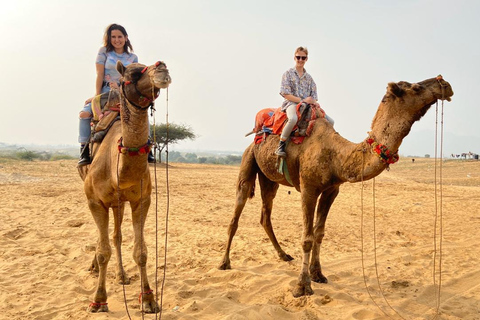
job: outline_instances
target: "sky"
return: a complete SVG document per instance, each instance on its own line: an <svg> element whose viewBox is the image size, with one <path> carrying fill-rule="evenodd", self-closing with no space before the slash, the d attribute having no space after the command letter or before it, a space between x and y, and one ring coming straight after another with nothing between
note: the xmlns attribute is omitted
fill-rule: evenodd
<svg viewBox="0 0 480 320"><path fill-rule="evenodd" d="M96 54L102 43L105 28L112 22L125 26L140 62L149 66L158 60L166 62L173 80L168 92L162 91L156 103L155 123L167 122L189 125L198 137L193 141L183 141L169 150L192 150L243 151L252 141L252 137L243 136L253 128L255 114L260 109L280 106L283 99L279 94L282 73L294 66L294 49L305 45L309 51L309 59L305 67L317 84L320 105L335 121L335 128L344 137L356 143L366 138L374 115L389 83L401 81L418 82L441 74L452 86L455 93L451 102L444 102L444 153L480 152L480 109L475 95L480 87L480 22L480 0L407 0L399 1L377 0L310 0L209 0L133 1L0 0L0 50L3 63L0 80L0 93L2 97L0 124L0 142L11 144L77 145L78 129L78 114L85 100L94 94ZM435 146L436 114L433 108L426 116L416 123L400 148L400 154L432 154Z"/></svg>

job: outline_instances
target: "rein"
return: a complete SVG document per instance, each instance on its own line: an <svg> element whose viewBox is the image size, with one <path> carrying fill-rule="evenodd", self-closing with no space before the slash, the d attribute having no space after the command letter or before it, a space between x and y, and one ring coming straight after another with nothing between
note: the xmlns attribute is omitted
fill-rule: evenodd
<svg viewBox="0 0 480 320"><path fill-rule="evenodd" d="M440 144L440 165L437 164L437 157L438 115L438 99L436 105L435 134L435 177L434 182L435 204L434 230L433 239L434 244L433 253L433 281L435 300L435 313L431 319L438 319L440 314L442 275L443 227L443 215L442 208L443 204L442 175L443 143L443 106L445 94L444 89L447 86L441 83L443 76L439 75L436 78L442 90L441 119L441 127L440 131L441 135ZM379 275L376 248L377 250L376 230L375 191L375 178L373 178L372 192L373 202L373 218L374 264L376 275L377 284L381 295L389 308L402 319L406 320L398 311L394 309L388 301L381 285ZM391 316L379 306L373 297L367 283L367 277L365 272L364 241L364 204L363 200L364 178L362 170L361 175L361 252L362 268L365 287L370 298L380 311L382 311L387 317L391 318ZM387 156L388 148L380 144L373 145L376 143L373 137L368 137L366 142L373 146L375 152L387 163L387 170L389 163L385 161L381 154L376 149L382 151ZM362 168L365 166L365 148L362 153ZM398 161L398 154L396 153L391 156L396 156L397 158L394 162ZM440 202L436 197L440 193ZM437 266L437 248L438 250L438 267ZM438 284L436 278L437 272L438 268ZM437 174L437 165L439 168L439 173ZM441 181L437 182L437 175ZM437 240L437 228L438 232L439 240ZM382 147L385 147L386 153ZM371 144L368 140L372 140Z"/></svg>

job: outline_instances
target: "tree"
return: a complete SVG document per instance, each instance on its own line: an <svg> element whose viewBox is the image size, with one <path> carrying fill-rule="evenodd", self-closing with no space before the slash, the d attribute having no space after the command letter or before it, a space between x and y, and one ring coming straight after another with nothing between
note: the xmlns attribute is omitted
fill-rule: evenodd
<svg viewBox="0 0 480 320"><path fill-rule="evenodd" d="M190 126L182 124L181 125L173 123L166 124L162 124L156 125L151 129L155 132L155 142L157 147L159 151L159 158L161 162L161 154L167 145L168 144L174 144L186 139L194 140L197 137L194 133ZM153 137L153 132L152 130L151 136Z"/></svg>

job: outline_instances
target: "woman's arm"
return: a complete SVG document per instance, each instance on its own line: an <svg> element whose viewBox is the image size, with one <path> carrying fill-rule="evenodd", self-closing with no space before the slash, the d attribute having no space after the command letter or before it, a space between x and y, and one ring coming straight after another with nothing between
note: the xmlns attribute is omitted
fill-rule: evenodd
<svg viewBox="0 0 480 320"><path fill-rule="evenodd" d="M95 81L96 87L96 91L95 95L97 95L101 94L104 79L105 65L103 64L98 64L97 62L96 67L96 83Z"/></svg>
<svg viewBox="0 0 480 320"><path fill-rule="evenodd" d="M300 103L302 100L301 98L290 94L284 94L283 97L288 100L296 103Z"/></svg>
<svg viewBox="0 0 480 320"><path fill-rule="evenodd" d="M314 98L310 97L304 98L306 99L300 99L302 98L292 95L288 94L284 94L283 97L288 100L296 103L305 102L309 104L318 104Z"/></svg>

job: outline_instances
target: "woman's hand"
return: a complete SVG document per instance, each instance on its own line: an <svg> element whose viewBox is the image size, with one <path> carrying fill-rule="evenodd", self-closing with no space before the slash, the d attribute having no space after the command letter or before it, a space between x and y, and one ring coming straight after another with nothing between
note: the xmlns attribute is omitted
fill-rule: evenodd
<svg viewBox="0 0 480 320"><path fill-rule="evenodd" d="M313 98L309 96L310 97L308 97L302 100L305 102L309 104L315 104L317 103Z"/></svg>
<svg viewBox="0 0 480 320"><path fill-rule="evenodd" d="M93 100L93 97L90 97L92 98L88 98L85 102L85 105L89 103Z"/></svg>

